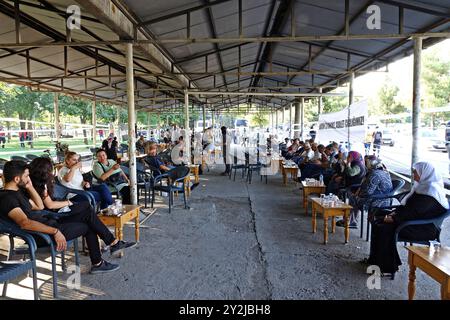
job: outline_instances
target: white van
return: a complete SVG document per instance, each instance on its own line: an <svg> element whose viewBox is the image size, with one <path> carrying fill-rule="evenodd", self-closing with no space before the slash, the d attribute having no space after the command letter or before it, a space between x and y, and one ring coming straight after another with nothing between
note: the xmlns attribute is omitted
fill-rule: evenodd
<svg viewBox="0 0 450 320"><path fill-rule="evenodd" d="M194 132L203 132L203 121L201 120L195 122ZM207 128L211 127L212 123L211 120L206 120L205 123L205 128Z"/></svg>

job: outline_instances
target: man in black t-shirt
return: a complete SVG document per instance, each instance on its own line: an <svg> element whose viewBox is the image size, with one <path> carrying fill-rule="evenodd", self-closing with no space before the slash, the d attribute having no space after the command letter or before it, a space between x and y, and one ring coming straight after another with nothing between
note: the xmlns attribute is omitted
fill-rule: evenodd
<svg viewBox="0 0 450 320"><path fill-rule="evenodd" d="M67 246L66 239L70 240L75 239L81 236L85 237L89 249L89 253L92 265L91 269L91 273L101 273L110 272L119 269L118 265L109 263L102 259L98 240L98 236L108 244L110 245L110 250L112 254L119 250L133 246L136 243L127 243L114 238L114 237L96 215L92 215L89 211L75 215L60 218L57 220L46 217L33 211L37 211L44 210L44 204L41 198L33 186L29 174L29 170L25 162L12 160L5 163L3 172L4 180L4 190L0 190L0 219L7 220L16 224L22 229L44 233L53 236L58 251L64 251Z"/></svg>

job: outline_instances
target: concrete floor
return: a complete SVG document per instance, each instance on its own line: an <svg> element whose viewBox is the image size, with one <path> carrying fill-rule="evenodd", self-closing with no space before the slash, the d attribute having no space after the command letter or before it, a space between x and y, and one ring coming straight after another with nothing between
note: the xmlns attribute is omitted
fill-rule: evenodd
<svg viewBox="0 0 450 320"><path fill-rule="evenodd" d="M351 230L350 242L345 245L343 229L338 227L335 234L330 234L328 245L323 245L323 225L319 221L316 235L311 233L311 216L306 216L300 206L301 192L292 181L288 186L283 186L281 176L269 177L267 185L256 177L250 186L238 176L236 181L220 176L218 168L202 176L199 185L188 200L191 210L183 210L181 197L175 199L176 208L169 214L166 204L168 198L159 198L156 212L141 229L141 240L137 247L127 250L123 258L109 259L121 266L120 270L110 274L100 275L88 275L89 260L82 255L81 289L75 290L66 289L65 281L68 276L60 273L60 290L62 299L407 299L408 268L406 250L399 246L403 264L395 279L381 278L381 289L368 289L366 283L369 276L360 261L368 255L369 243L359 238L359 230ZM440 286L422 272L418 270L416 299L440 299ZM51 284L47 263L40 268L42 298L51 298ZM31 292L24 283L19 286L10 285L8 296L14 298L31 298ZM450 236L450 221L446 221L442 235L442 242L448 245ZM133 226L127 226L124 231L127 240L133 240L134 234Z"/></svg>

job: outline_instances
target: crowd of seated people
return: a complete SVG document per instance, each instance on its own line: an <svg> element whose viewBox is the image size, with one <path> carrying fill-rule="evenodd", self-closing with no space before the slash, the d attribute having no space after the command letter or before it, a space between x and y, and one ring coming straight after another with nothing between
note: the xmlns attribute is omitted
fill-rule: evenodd
<svg viewBox="0 0 450 320"><path fill-rule="evenodd" d="M111 272L119 269L119 265L108 262L102 258L98 237L109 247L111 254L115 254L120 250L134 246L134 242L125 242L117 239L99 219L93 207L86 201L74 201L63 199L54 199L54 187L53 164L49 158L40 157L33 160L29 165L19 160L6 161L3 172L4 189L0 191L0 201L2 205L0 209L0 218L17 225L22 229L47 234L53 237L58 251L64 251L67 247L67 241L85 236L91 262L90 274ZM36 237L37 246L44 245L42 238ZM50 213L60 211L65 207L64 213L52 214Z"/></svg>

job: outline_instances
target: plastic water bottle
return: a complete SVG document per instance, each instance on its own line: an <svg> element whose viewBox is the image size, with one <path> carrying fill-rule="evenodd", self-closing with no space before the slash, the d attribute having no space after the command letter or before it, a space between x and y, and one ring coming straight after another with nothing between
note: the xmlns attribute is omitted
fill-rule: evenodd
<svg viewBox="0 0 450 320"><path fill-rule="evenodd" d="M323 182L324 184L323 180L323 176L322 173L319 177L319 180L320 186L323 186Z"/></svg>

